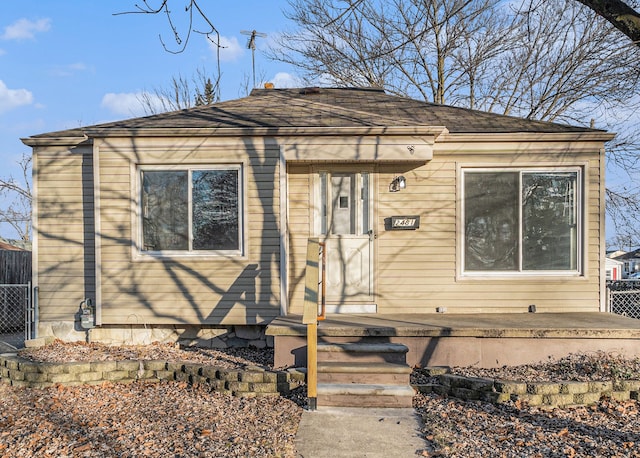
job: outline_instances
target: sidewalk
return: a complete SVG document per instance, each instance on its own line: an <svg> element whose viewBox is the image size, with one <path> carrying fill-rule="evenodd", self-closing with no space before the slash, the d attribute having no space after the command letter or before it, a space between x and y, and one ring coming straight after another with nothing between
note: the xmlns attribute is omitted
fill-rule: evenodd
<svg viewBox="0 0 640 458"><path fill-rule="evenodd" d="M16 352L16 347L15 347L12 345L5 342L0 341L0 354L3 353L12 353Z"/></svg>
<svg viewBox="0 0 640 458"><path fill-rule="evenodd" d="M420 436L420 420L413 409L397 408L365 408L319 407L317 411L304 411L296 438L296 446L299 458L339 458L343 457L356 458L366 457L395 458L408 458L418 456L426 449L426 444Z"/></svg>

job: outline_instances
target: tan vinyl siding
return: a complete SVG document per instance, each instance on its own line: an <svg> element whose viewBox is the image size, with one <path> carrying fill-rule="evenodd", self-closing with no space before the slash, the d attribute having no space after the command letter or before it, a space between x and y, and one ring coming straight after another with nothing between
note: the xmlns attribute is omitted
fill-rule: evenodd
<svg viewBox="0 0 640 458"><path fill-rule="evenodd" d="M288 223L289 245L289 312L301 314L304 297L304 292L307 242L311 232L311 198L313 178L310 165L289 164L287 169L288 177L288 196L289 216Z"/></svg>
<svg viewBox="0 0 640 458"><path fill-rule="evenodd" d="M136 323L141 324L240 324L262 322L278 315L280 306L279 289L279 230L278 149L259 147L247 150L246 145L265 145L262 141L244 143L236 140L188 139L138 139L132 149L130 141L110 140L100 145L100 185L102 318L104 324ZM242 189L241 193L245 243L243 256L182 256L159 258L140 256L131 240L138 242L138 222L135 217L137 196L139 165L165 168L195 165L204 167L223 164L242 165Z"/></svg>
<svg viewBox="0 0 640 458"><path fill-rule="evenodd" d="M34 235L37 240L37 255L36 273L41 321L67 321L75 315L82 300L88 297L95 298L95 273L93 209L92 152L90 144L71 148L60 147L36 148L34 152L34 178L37 202L35 209L36 223L34 227Z"/></svg>
<svg viewBox="0 0 640 458"><path fill-rule="evenodd" d="M444 307L449 312L489 312L512 311L526 312L530 304L535 304L538 311L598 311L600 293L597 254L600 248L599 168L598 149L593 148L591 153L575 153L567 156L538 150L528 154L506 156L495 154L468 154L460 155L434 152L434 160L425 166L404 173L408 183L407 189L403 196L386 192L385 186L394 175L380 172L379 203L379 226L382 219L404 209L406 214L421 214L421 228L413 233L381 231L377 241L377 301L379 313L405 313L436 312L438 307ZM475 278L458 276L460 256L457 252L460 248L456 214L461 208L456 205L459 183L456 182L459 164L493 167L498 167L501 160L502 166L519 167L580 166L589 164L583 175L584 201L587 205L584 214L584 276L578 277L549 275L537 277L527 275Z"/></svg>
<svg viewBox="0 0 640 458"><path fill-rule="evenodd" d="M433 160L425 164L379 164L374 171L376 187L375 228L377 232L374 248L374 297L380 314L409 313L435 313L438 307L444 307L449 312L526 312L530 304L535 304L538 311L599 311L600 285L598 255L601 248L600 217L600 146L596 144L559 144L547 143L520 145L516 143L452 143L435 144ZM461 166L498 167L584 167L582 178L584 210L583 215L583 275L520 275L476 278L460 275L460 235L458 231L460 207L458 175ZM312 224L311 199L312 192L311 167L303 164L288 164L290 252L290 312L301 314L304 282L304 259L307 238ZM420 229L414 231L385 231L384 220L392 215L421 215ZM407 189L392 194L388 188L392 179L401 173L407 179Z"/></svg>
<svg viewBox="0 0 640 458"><path fill-rule="evenodd" d="M101 296L101 318L104 325L131 324L238 324L262 322L280 314L280 204L279 147L273 139L155 138L95 140L99 156L99 198L94 198L92 174L92 146L83 146L72 150L51 147L37 152L34 162L38 196L38 267L42 321L70 319L83 298ZM366 167L374 184L374 228L377 235L373 248L374 298L379 313L434 313L439 306L450 312L526 312L529 305L535 304L538 311L598 311L601 292L599 254L602 249L601 143L565 143L467 142L460 139L446 138L434 146L433 160L426 163L340 164L353 170ZM583 167L583 276L519 275L481 278L460 275L460 169L468 166L488 167ZM138 166L201 166L226 164L243 166L243 190L244 255L240 256L183 256L167 258L140 256L134 244L139 243L137 214ZM290 313L302 313L306 246L313 224L313 169L311 163L287 163L288 300ZM416 214L422 219L417 231L385 231L385 217ZM94 279L95 253L93 208L100 209L100 275ZM407 178L407 190L389 193L389 182L400 173ZM96 284L101 285L101 295L95 295Z"/></svg>

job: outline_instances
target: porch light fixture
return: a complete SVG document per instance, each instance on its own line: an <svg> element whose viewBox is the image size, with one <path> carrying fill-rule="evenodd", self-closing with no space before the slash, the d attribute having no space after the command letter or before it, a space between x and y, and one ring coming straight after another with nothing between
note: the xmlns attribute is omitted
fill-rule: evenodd
<svg viewBox="0 0 640 458"><path fill-rule="evenodd" d="M389 191L392 192L396 192L406 188L406 180L404 176L400 175L401 176L396 176L392 181L389 186Z"/></svg>

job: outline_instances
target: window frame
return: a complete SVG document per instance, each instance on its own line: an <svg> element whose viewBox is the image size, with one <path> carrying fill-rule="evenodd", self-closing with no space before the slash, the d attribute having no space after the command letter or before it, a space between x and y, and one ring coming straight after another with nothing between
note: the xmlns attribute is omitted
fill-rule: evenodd
<svg viewBox="0 0 640 458"><path fill-rule="evenodd" d="M582 165L563 166L549 165L526 165L522 166L478 165L460 164L458 168L459 187L458 202L459 214L457 234L458 245L458 278L462 279L485 278L523 278L548 277L552 278L585 277L585 267L584 267L586 248L584 240L587 224L586 218L587 210L584 206L588 203L585 198L586 190L586 166ZM546 174L559 173L576 173L576 178L574 202L575 206L576 250L576 269L560 270L524 270L523 247L523 211L522 194L523 174L536 174L534 173ZM518 196L517 200L518 222L518 237L517 266L516 270L466 270L466 201L465 176L466 172L477 173L494 173L507 172L518 173Z"/></svg>
<svg viewBox="0 0 640 458"><path fill-rule="evenodd" d="M244 174L244 163L208 163L206 164L165 165L138 165L135 169L135 174L137 187L134 212L136 231L136 240L134 244L134 258L138 260L165 258L213 258L244 257L247 244L245 223L246 219L246 186ZM230 250L193 250L193 172L202 171L218 171L232 170L237 171L238 182L237 187L238 197L237 201L238 211L238 249ZM143 194L143 172L187 172L187 205L189 249L185 250L144 250Z"/></svg>

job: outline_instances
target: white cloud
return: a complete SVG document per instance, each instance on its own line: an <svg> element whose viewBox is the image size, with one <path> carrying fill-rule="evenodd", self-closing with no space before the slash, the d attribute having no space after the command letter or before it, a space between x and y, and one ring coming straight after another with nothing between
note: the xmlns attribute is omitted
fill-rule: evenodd
<svg viewBox="0 0 640 458"><path fill-rule="evenodd" d="M75 73L87 71L91 70L87 65L81 62L79 62L70 64L57 66L50 70L50 75L58 77L64 77L73 76Z"/></svg>
<svg viewBox="0 0 640 458"><path fill-rule="evenodd" d="M271 81L274 85L275 88L295 88L303 86L303 82L297 77L288 73L284 72L278 72Z"/></svg>
<svg viewBox="0 0 640 458"><path fill-rule="evenodd" d="M238 41L237 37L229 37L220 36L220 43L221 46L220 51L220 61L225 62L231 62L236 61L244 55L245 49ZM217 46L209 40L209 45L212 52L215 57L217 50Z"/></svg>
<svg viewBox="0 0 640 458"><path fill-rule="evenodd" d="M101 104L101 106L109 110L113 113L119 115L130 116L143 111L141 100L143 93L108 93L104 95Z"/></svg>
<svg viewBox="0 0 640 458"><path fill-rule="evenodd" d="M0 113L6 112L15 108L33 103L33 96L31 92L25 89L9 89L4 82L0 79Z"/></svg>
<svg viewBox="0 0 640 458"><path fill-rule="evenodd" d="M46 32L46 31L50 30L51 24L51 19L47 18L33 21L23 18L4 28L4 32L0 38L7 40L17 40L34 39L36 33Z"/></svg>
<svg viewBox="0 0 640 458"><path fill-rule="evenodd" d="M85 63L79 62L75 62L77 63L69 64L67 67L71 70L77 71L81 71L88 70L88 68Z"/></svg>
<svg viewBox="0 0 640 458"><path fill-rule="evenodd" d="M157 95L146 92L136 92L134 93L108 93L103 96L101 106L109 110L114 114L123 116L134 117L146 115L145 108L151 105L155 113L156 112L166 111L161 100Z"/></svg>

